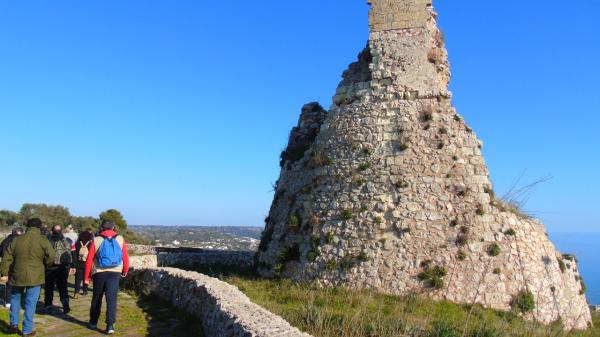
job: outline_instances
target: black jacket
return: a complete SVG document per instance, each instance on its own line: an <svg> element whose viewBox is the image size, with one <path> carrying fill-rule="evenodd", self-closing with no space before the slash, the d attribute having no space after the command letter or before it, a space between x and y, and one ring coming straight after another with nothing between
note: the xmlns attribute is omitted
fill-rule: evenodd
<svg viewBox="0 0 600 337"><path fill-rule="evenodd" d="M4 256L4 253L6 249L9 245L12 240L16 237L16 235L11 233L11 234L6 237L0 244L0 258Z"/></svg>

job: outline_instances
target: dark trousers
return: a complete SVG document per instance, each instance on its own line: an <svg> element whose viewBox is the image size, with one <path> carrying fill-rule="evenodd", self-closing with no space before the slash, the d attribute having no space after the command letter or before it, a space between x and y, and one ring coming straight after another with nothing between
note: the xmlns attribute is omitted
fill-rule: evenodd
<svg viewBox="0 0 600 337"><path fill-rule="evenodd" d="M74 290L75 294L77 294L82 290L86 293L88 289L88 285L84 283L84 278L85 268L76 268Z"/></svg>
<svg viewBox="0 0 600 337"><path fill-rule="evenodd" d="M53 301L55 285L58 289L60 297L60 299L63 304L69 301L68 288L68 274L69 270L65 266L54 267L46 271L45 294L45 306L53 306Z"/></svg>
<svg viewBox="0 0 600 337"><path fill-rule="evenodd" d="M12 287L7 283L5 286L5 293L4 300L4 304L10 303L11 301L11 293Z"/></svg>
<svg viewBox="0 0 600 337"><path fill-rule="evenodd" d="M117 299L119 284L121 274L118 272L101 272L93 275L93 296L90 311L90 324L97 324L100 316L102 305L102 299L104 295L106 298L107 309L106 314L106 321L107 325L113 325L116 321Z"/></svg>

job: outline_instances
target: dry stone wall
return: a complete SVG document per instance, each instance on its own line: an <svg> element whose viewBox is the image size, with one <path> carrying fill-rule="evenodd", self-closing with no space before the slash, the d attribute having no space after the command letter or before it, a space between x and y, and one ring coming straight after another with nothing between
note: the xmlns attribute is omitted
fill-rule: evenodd
<svg viewBox="0 0 600 337"><path fill-rule="evenodd" d="M371 31L377 31L403 29L410 28L424 27L429 17L429 12L428 8L432 5L432 0L371 0L367 2L373 6L369 15L369 20Z"/></svg>
<svg viewBox="0 0 600 337"><path fill-rule="evenodd" d="M305 127L307 111L318 111L311 126L320 128L298 152L292 141L282 156L282 169L259 249L259 270L266 277L282 276L301 281L315 281L324 286L341 286L377 289L391 294L421 293L435 299L445 299L460 303L479 303L490 308L510 310L521 297L531 295L535 303L533 310L524 310L526 317L548 323L561 319L567 328L586 328L592 321L575 261L560 254L548 239L544 226L537 220L528 218L496 198L481 151L483 145L453 107L448 86L450 73L443 36L437 28L436 15L427 1L373 1L370 20L372 25L368 46L344 74L328 111L316 108L314 103L304 108L296 131ZM396 5L393 9L407 15L425 8L428 17L423 25L419 15L414 16L417 23L377 29L376 24L391 20L386 11ZM294 148L294 156L285 155Z"/></svg>
<svg viewBox="0 0 600 337"><path fill-rule="evenodd" d="M190 268L201 267L207 268L214 267L250 268L254 266L256 253L252 251L234 251L216 250L192 248L173 248L157 247L142 245L128 245L129 250L132 255L131 259L139 266L143 267L145 262L151 267L162 266L174 266Z"/></svg>
<svg viewBox="0 0 600 337"><path fill-rule="evenodd" d="M241 292L235 287L219 280L198 273L169 268L160 268L158 269L144 269L131 272L126 281L127 286L145 295L156 296L171 303L176 307L198 318L202 323L204 335L210 337L311 337L288 324L285 320L253 303Z"/></svg>

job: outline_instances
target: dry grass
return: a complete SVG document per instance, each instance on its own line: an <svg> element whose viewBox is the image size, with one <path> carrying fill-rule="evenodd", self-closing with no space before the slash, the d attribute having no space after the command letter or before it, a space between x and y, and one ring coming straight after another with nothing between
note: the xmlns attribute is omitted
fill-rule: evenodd
<svg viewBox="0 0 600 337"><path fill-rule="evenodd" d="M585 332L576 331L569 333L563 332L561 324L546 326L524 320L514 313L505 313L474 306L457 305L447 302L435 302L415 295L402 297L383 295L368 291L354 291L336 288L332 289L325 289L310 285L296 284L286 280L265 280L232 276L224 279L237 286L255 302L283 317L293 325L317 337L397 337L401 336L422 337L497 337L502 336L513 337L545 337L549 336L562 337L585 337L600 336L600 328L594 328ZM471 319L465 332L463 327L471 310ZM600 325L600 315L594 314L596 325Z"/></svg>

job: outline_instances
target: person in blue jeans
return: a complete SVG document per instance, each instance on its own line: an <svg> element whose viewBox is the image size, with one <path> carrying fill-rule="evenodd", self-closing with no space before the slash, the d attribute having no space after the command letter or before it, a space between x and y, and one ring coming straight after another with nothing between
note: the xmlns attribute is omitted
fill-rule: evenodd
<svg viewBox="0 0 600 337"><path fill-rule="evenodd" d="M25 306L22 332L25 337L36 336L34 329L34 317L36 306L40 293L41 285L45 283L45 268L54 263L55 253L48 239L41 234L42 221L36 217L27 221L27 232L23 235L15 238L9 245L5 252L0 267L1 280L11 286L10 333L19 333L18 329L22 299L24 298Z"/></svg>

